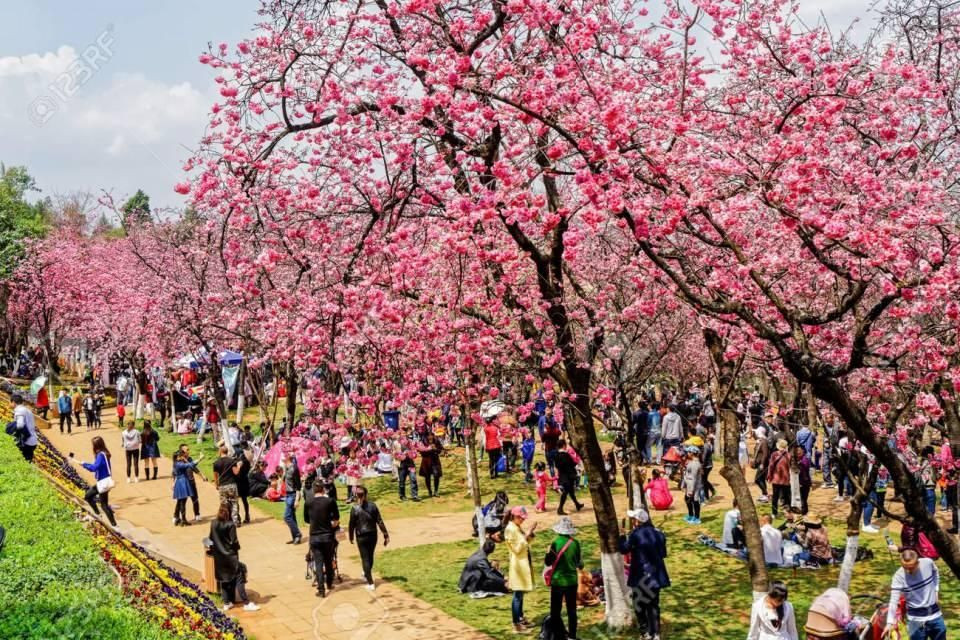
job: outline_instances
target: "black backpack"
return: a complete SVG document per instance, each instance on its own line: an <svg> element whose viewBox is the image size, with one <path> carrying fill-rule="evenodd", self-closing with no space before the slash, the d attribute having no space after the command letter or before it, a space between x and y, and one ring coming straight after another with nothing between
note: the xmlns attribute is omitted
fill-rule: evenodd
<svg viewBox="0 0 960 640"><path fill-rule="evenodd" d="M547 615L542 621L538 640L568 640L567 632L562 619L554 622L551 616Z"/></svg>

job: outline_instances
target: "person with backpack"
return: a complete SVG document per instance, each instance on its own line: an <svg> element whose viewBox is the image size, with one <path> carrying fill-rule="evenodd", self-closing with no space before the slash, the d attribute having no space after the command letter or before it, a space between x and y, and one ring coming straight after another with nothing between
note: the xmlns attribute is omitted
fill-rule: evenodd
<svg viewBox="0 0 960 640"><path fill-rule="evenodd" d="M215 484L219 494L221 504L229 505L235 523L239 526L240 522L238 503L238 492L236 478L242 467L241 462L234 457L228 456L228 448L224 445L219 448L220 457L213 464ZM292 511L292 506L287 508Z"/></svg>
<svg viewBox="0 0 960 640"><path fill-rule="evenodd" d="M372 570L374 562L374 554L378 541L378 530L383 533L385 547L389 545L390 538L382 517L376 504L367 499L368 495L366 487L358 486L355 491L356 502L351 509L348 528L349 538L351 544L356 540L368 591L374 591L375 585L372 575Z"/></svg>
<svg viewBox="0 0 960 640"><path fill-rule="evenodd" d="M648 512L642 508L626 512L634 527L629 536L621 536L619 543L620 553L629 554L631 559L627 584L632 590L635 609L640 626L646 628L646 636L655 640L660 640L660 590L671 585L665 563L667 555L666 538L663 532L653 526Z"/></svg>
<svg viewBox="0 0 960 640"><path fill-rule="evenodd" d="M66 423L68 435L72 433L72 401L66 390L60 389L57 401L57 406L59 417L59 424L60 432L64 434L64 423Z"/></svg>
<svg viewBox="0 0 960 640"><path fill-rule="evenodd" d="M34 414L25 404L22 395L14 393L11 398L14 404L13 419L7 429L7 433L14 436L16 445L27 462L32 463L35 449L38 445L38 440Z"/></svg>
<svg viewBox="0 0 960 640"><path fill-rule="evenodd" d="M549 548L544 560L547 570L544 574L545 581L551 590L550 603L550 614L544 621L544 636L553 639L575 639L577 631L577 592L579 584L578 570L583 568L580 542L575 539L576 529L571 519L563 515L552 529L557 535ZM565 602L567 611L567 626L565 630L560 615Z"/></svg>
<svg viewBox="0 0 960 640"><path fill-rule="evenodd" d="M509 566L509 588L514 592L511 609L514 632L525 633L530 625L523 612L524 594L533 590L532 569L530 559L530 542L535 536L536 522L529 532L525 532L522 527L523 523L528 518L526 509L520 505L511 509L509 516L509 521L504 530L503 537L510 553Z"/></svg>

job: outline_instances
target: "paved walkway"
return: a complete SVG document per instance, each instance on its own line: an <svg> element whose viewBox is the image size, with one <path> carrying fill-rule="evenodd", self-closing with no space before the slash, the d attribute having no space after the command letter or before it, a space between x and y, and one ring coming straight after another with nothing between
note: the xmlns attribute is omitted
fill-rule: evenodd
<svg viewBox="0 0 960 640"><path fill-rule="evenodd" d="M340 547L340 562L344 583L336 585L331 595L321 600L304 576L307 543L296 546L283 544L290 536L284 523L258 510L253 500L251 511L252 523L238 529L241 560L249 566L249 595L263 608L257 612L231 611L248 633L260 640L280 639L359 640L386 638L396 639L479 640L488 637L426 603L387 583L379 583L376 592L370 593L364 588L356 548L344 542ZM104 417L104 428L96 432L76 431L71 435L61 434L56 427L43 431L63 454L74 452L78 459L90 461L90 439L94 434L102 436L113 454L116 485L110 496L122 532L140 544L162 556L200 572L203 560L202 539L208 535L210 520L218 503L217 492L211 483L198 482L198 488L203 522L187 527L176 527L171 523L174 504L172 497L171 462L167 457L160 460L158 479L127 484L119 433L112 408Z"/></svg>

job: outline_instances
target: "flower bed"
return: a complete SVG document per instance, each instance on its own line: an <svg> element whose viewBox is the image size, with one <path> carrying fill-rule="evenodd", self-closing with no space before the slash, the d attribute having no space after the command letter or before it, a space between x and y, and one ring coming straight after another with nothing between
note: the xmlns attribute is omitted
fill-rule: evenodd
<svg viewBox="0 0 960 640"><path fill-rule="evenodd" d="M217 606L201 589L173 569L154 557L143 547L107 528L101 521L93 520L88 527L103 558L120 575L122 590L134 607L151 617L164 629L174 632L178 637L219 640L242 640L246 637L239 625L221 612ZM82 498L88 486L74 468L43 434L38 434L40 442L35 455L38 465L52 482L68 493Z"/></svg>
<svg viewBox="0 0 960 640"><path fill-rule="evenodd" d="M120 576L120 587L125 600L150 622L149 627L155 627L175 637L203 640L245 640L245 635L237 623L222 613L215 603L198 587L169 566L157 559L141 546L109 529L99 519L87 522L87 529L91 536L94 550ZM89 486L65 457L42 433L38 433L39 443L35 453L36 466L59 491L61 499L74 507L78 506L72 499L81 500ZM0 393L0 416L8 420L12 409L8 396ZM9 438L5 442L13 448ZM51 535L45 531L41 535Z"/></svg>

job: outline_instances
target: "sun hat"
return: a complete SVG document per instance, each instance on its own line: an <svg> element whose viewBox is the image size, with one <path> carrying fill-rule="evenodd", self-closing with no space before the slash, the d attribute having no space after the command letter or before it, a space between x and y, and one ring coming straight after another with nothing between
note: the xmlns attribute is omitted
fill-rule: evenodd
<svg viewBox="0 0 960 640"><path fill-rule="evenodd" d="M528 515L527 510L522 506L516 506L511 509L511 516L515 517L519 517L523 519L527 519Z"/></svg>
<svg viewBox="0 0 960 640"><path fill-rule="evenodd" d="M576 533L576 529L570 517L564 516L559 519L552 529L555 532L560 535L574 536Z"/></svg>
<svg viewBox="0 0 960 640"><path fill-rule="evenodd" d="M642 508L627 511L627 516L632 519L636 520L642 524L644 524L650 521L650 517L648 512Z"/></svg>
<svg viewBox="0 0 960 640"><path fill-rule="evenodd" d="M802 519L802 524L815 527L820 527L823 523L822 519L812 514L808 514Z"/></svg>

